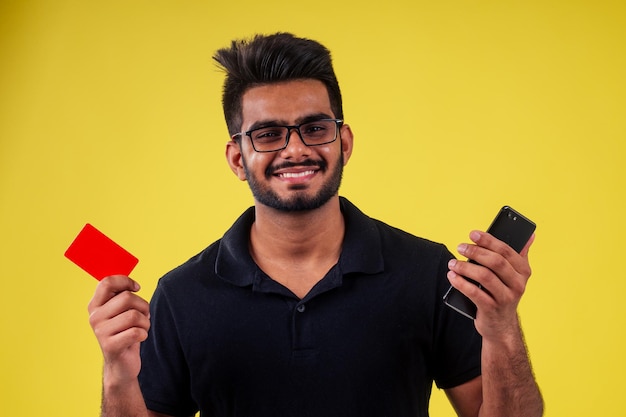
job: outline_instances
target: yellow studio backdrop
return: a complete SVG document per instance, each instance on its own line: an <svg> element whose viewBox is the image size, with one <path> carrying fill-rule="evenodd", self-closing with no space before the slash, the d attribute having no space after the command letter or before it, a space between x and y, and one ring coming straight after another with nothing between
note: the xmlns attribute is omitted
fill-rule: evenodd
<svg viewBox="0 0 626 417"><path fill-rule="evenodd" d="M624 197L626 174L626 9L622 1L408 1L295 3L286 1L165 1L1 0L0 5L0 232L2 236L0 310L0 416L97 416L100 398L101 354L88 324L86 308L97 283L63 257L64 251L86 221L94 224L141 259L132 276L144 286L140 294L149 299L159 277L216 240L252 201L246 184L237 180L226 165L223 148L228 138L221 111L220 92L223 76L212 64L211 54L231 40L261 32L289 31L319 40L332 50L345 101L345 117L356 135L355 151L345 173L341 192L369 214L418 235L456 247L473 228L486 228L500 206L510 204L537 222L537 240L530 254L534 272L520 309L535 372L545 397L547 416L625 416L622 375L626 374L626 313L622 302L626 289L622 265L626 232ZM454 416L443 394L434 389L431 416Z"/></svg>

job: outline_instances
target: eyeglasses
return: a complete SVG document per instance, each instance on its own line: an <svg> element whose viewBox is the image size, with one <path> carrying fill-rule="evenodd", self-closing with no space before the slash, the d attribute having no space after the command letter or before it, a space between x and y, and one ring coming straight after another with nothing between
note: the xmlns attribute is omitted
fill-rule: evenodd
<svg viewBox="0 0 626 417"><path fill-rule="evenodd" d="M241 138L244 134L250 138L253 147L256 152L275 152L287 148L291 130L295 128L303 143L308 146L318 146L331 143L336 140L339 127L343 124L343 120L339 119L320 119L310 122L303 123L298 125L284 126L277 125L258 128L233 135L231 139Z"/></svg>

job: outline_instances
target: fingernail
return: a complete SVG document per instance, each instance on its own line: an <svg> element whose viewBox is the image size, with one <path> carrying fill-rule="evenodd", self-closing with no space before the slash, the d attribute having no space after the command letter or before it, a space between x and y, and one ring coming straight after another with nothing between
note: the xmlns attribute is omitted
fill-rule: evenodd
<svg viewBox="0 0 626 417"><path fill-rule="evenodd" d="M451 259L448 263L448 267L451 268L452 268L456 265L457 261L456 259Z"/></svg>
<svg viewBox="0 0 626 417"><path fill-rule="evenodd" d="M457 278L457 274L456 273L452 271L448 271L447 275L447 279L448 277L449 281L451 281L455 280Z"/></svg>
<svg viewBox="0 0 626 417"><path fill-rule="evenodd" d="M470 238L472 241L477 243L480 239L481 238L481 234L476 231L472 231L470 234Z"/></svg>
<svg viewBox="0 0 626 417"><path fill-rule="evenodd" d="M461 254L465 254L465 253L467 250L467 244L460 244L459 246L458 244L457 251Z"/></svg>

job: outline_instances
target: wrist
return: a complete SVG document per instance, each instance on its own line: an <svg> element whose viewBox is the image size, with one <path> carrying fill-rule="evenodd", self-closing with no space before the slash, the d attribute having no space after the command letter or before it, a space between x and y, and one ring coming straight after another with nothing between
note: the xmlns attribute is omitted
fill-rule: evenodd
<svg viewBox="0 0 626 417"><path fill-rule="evenodd" d="M101 417L148 417L148 412L142 394L137 377L123 377L105 372L103 381L102 404L102 408Z"/></svg>
<svg viewBox="0 0 626 417"><path fill-rule="evenodd" d="M123 370L116 369L116 367L105 364L103 371L103 390L106 392L110 392L114 393L126 390L131 386L138 385L138 380L137 375L129 374Z"/></svg>
<svg viewBox="0 0 626 417"><path fill-rule="evenodd" d="M525 350L525 343L520 329L515 332L508 332L500 334L499 335L482 339L482 353L492 357L495 356L503 356L508 357L513 356L523 350Z"/></svg>
<svg viewBox="0 0 626 417"><path fill-rule="evenodd" d="M522 357L527 359L527 352L525 340L521 326L516 316L516 319L505 326L501 326L497 331L492 331L482 337L482 350L483 362L495 361L497 362L506 358L518 358Z"/></svg>
<svg viewBox="0 0 626 417"><path fill-rule="evenodd" d="M505 319L501 316L496 320L488 320L484 317L479 317L475 322L477 330L481 335L484 343L491 343L505 347L512 344L516 344L519 340L523 340L521 325L518 314L514 312Z"/></svg>

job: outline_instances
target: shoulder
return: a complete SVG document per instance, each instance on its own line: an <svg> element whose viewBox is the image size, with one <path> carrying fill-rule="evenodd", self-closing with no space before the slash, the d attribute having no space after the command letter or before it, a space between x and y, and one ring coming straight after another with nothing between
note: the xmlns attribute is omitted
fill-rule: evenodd
<svg viewBox="0 0 626 417"><path fill-rule="evenodd" d="M377 219L372 218L364 214L347 200L342 199L342 208L346 222L346 232L341 262L341 266L344 273L357 272L372 275L380 275L400 286L406 286L406 290L412 293L420 293L439 294L443 296L449 284L446 279L447 267L448 262L453 256L444 245L415 235Z"/></svg>
<svg viewBox="0 0 626 417"><path fill-rule="evenodd" d="M214 274L215 264L221 241L221 239L216 241L203 250L186 261L168 272L159 280L159 287L170 287L174 285L178 286L179 284L188 285L200 279L205 279Z"/></svg>
<svg viewBox="0 0 626 417"><path fill-rule="evenodd" d="M179 286L198 284L207 285L207 282L220 281L215 278L230 282L235 285L244 286L249 284L249 278L255 270L255 265L247 249L250 226L254 221L254 209L251 207L244 212L225 233L222 238L218 239L199 253L163 276L159 283L160 287Z"/></svg>
<svg viewBox="0 0 626 417"><path fill-rule="evenodd" d="M347 224L346 228L348 237L356 236L360 239L367 239L371 241L379 241L381 245L381 251L401 252L406 254L406 252L430 259L441 256L446 257L450 256L448 249L442 244L413 234L397 227L392 226L384 221L370 217L365 214L347 199L342 198L342 209Z"/></svg>
<svg viewBox="0 0 626 417"><path fill-rule="evenodd" d="M409 244L409 245L419 247L420 249L436 251L446 250L444 244L422 237L418 236L412 233L389 224L383 221L376 219L372 219L381 234L381 238L386 239L390 241Z"/></svg>
<svg viewBox="0 0 626 417"><path fill-rule="evenodd" d="M380 234L381 252L386 271L410 281L417 279L421 285L432 285L437 288L436 292L443 292L448 283L445 277L448 269L448 262L453 256L445 245L418 236L378 220L372 220Z"/></svg>

